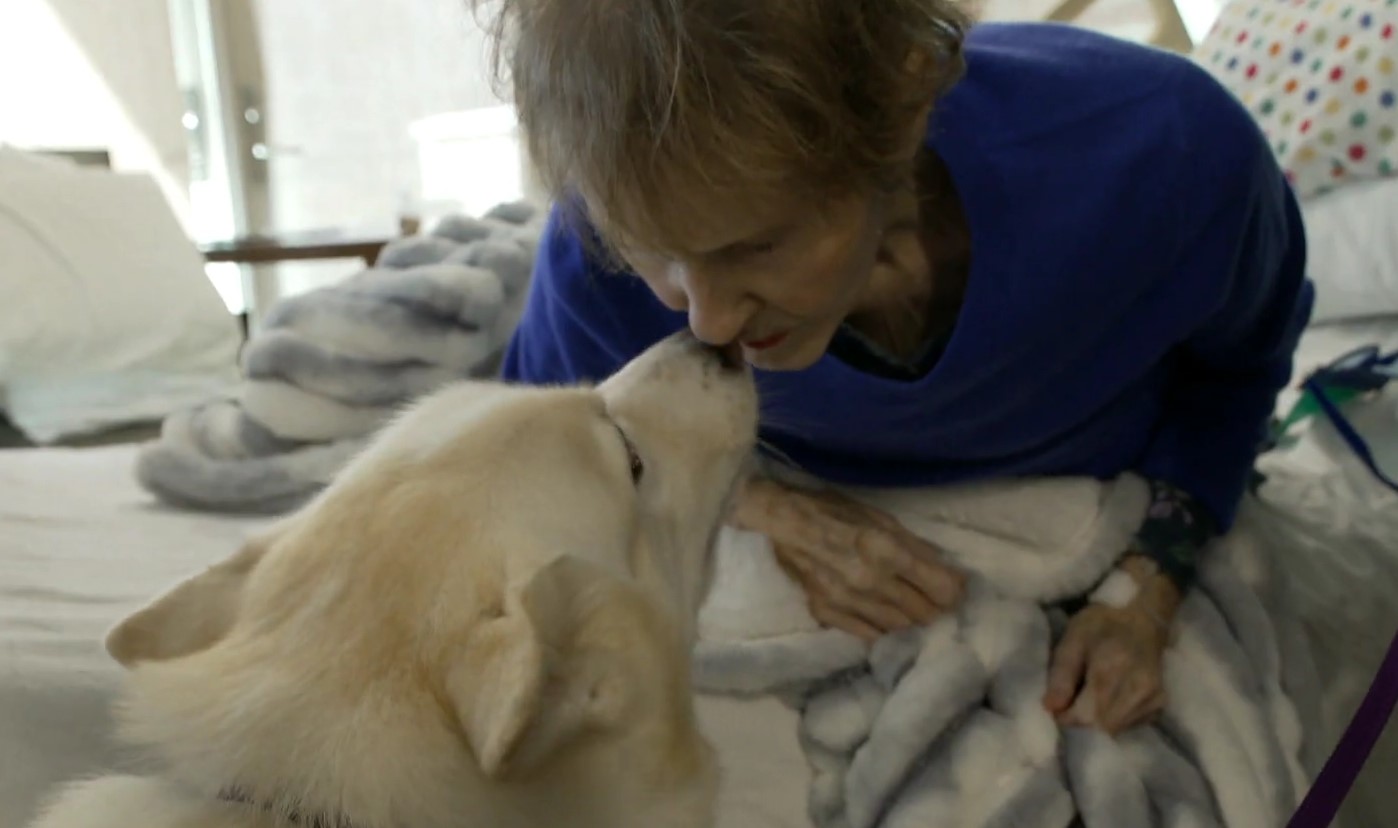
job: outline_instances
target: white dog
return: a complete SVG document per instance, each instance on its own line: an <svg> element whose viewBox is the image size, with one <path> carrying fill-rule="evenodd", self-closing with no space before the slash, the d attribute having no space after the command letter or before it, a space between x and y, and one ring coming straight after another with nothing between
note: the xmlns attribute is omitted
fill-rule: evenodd
<svg viewBox="0 0 1398 828"><path fill-rule="evenodd" d="M107 777L70 786L44 811L35 828L246 828L292 824L314 828L696 828L711 825L718 778L711 750L697 730L687 668L696 616L706 585L713 538L755 433L757 400L749 372L689 339L664 341L597 389L462 384L430 396L394 423L320 497L227 560L170 591L116 627L106 646L130 672L120 714L122 736L157 755L165 772L151 777Z"/></svg>

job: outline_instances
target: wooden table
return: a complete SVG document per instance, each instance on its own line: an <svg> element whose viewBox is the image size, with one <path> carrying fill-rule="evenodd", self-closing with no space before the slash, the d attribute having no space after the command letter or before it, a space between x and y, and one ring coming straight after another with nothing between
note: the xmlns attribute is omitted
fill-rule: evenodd
<svg viewBox="0 0 1398 828"><path fill-rule="evenodd" d="M336 231L311 231L302 233L267 236L252 236L230 240L200 243L200 250L207 262L214 263L227 262L254 265L293 261L348 259L362 259L367 266L372 266L383 247L395 237L390 235L353 236Z"/></svg>
<svg viewBox="0 0 1398 828"><path fill-rule="evenodd" d="M352 235L341 231L326 230L269 236L252 236L229 240L199 243L199 248L207 263L233 263L252 266L294 261L348 259L361 259L367 267L372 267L384 246L398 236L390 235ZM238 320L245 340L250 334L249 312L238 314ZM255 295L247 298L255 306Z"/></svg>

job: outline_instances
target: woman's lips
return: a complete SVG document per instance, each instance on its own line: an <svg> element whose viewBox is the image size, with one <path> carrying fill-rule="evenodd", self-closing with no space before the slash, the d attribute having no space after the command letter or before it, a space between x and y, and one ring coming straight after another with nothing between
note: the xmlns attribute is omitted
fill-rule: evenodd
<svg viewBox="0 0 1398 828"><path fill-rule="evenodd" d="M788 335L787 331L759 339L744 341L741 343L745 348L758 351L772 348L784 341Z"/></svg>

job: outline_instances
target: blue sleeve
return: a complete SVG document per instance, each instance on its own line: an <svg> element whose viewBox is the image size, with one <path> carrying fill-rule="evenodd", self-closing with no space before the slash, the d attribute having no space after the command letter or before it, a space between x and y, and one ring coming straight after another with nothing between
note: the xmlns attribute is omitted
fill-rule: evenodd
<svg viewBox="0 0 1398 828"><path fill-rule="evenodd" d="M1185 130L1187 157L1197 158L1192 184L1184 189L1176 214L1186 231L1169 278L1178 283L1168 292L1190 304L1186 334L1167 359L1171 377L1164 402L1164 412L1138 469L1145 477L1170 483L1194 496L1213 517L1220 532L1230 528L1244 493L1279 392L1291 377L1293 354L1311 310L1314 292L1304 276L1305 238L1298 206L1260 131L1242 107L1209 79L1181 102L1187 119L1199 136L1192 141Z"/></svg>
<svg viewBox="0 0 1398 828"><path fill-rule="evenodd" d="M636 277L608 271L591 258L576 231L555 207L542 233L523 316L507 347L499 373L505 381L538 385L600 382L665 333L666 314Z"/></svg>

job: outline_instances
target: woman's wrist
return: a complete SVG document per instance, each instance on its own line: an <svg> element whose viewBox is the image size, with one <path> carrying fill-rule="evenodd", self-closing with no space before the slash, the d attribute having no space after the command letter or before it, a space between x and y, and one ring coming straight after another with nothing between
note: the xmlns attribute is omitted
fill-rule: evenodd
<svg viewBox="0 0 1398 828"><path fill-rule="evenodd" d="M1138 554L1128 553L1086 599L1084 603L1107 607L1128 619L1132 619L1160 634L1163 643L1167 642L1172 628L1175 614L1181 601L1181 593L1173 581L1161 572L1154 561Z"/></svg>
<svg viewBox="0 0 1398 828"><path fill-rule="evenodd" d="M1168 635L1183 597L1182 592L1174 579L1162 572L1155 561L1143 555L1132 553L1124 557L1119 567L1136 585L1135 596L1122 608L1148 619Z"/></svg>
<svg viewBox="0 0 1398 828"><path fill-rule="evenodd" d="M1139 553L1129 553L1121 560L1119 567L1137 584L1137 599L1145 599L1162 606L1168 605L1172 609L1179 604L1183 596L1182 592L1174 580L1163 572L1155 560Z"/></svg>

